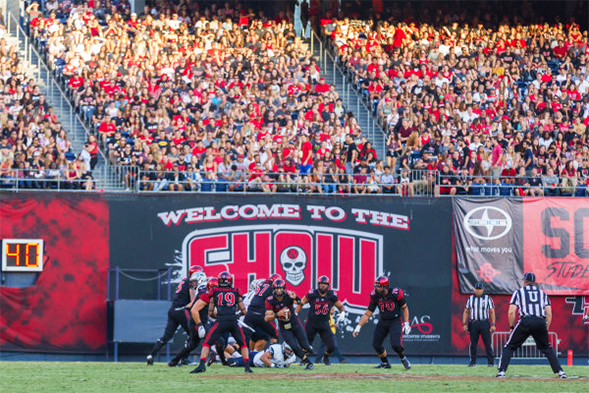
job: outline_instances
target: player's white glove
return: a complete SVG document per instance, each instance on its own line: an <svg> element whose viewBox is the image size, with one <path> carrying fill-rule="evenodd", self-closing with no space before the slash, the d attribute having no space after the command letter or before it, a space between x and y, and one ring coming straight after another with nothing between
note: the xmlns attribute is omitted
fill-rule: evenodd
<svg viewBox="0 0 589 393"><path fill-rule="evenodd" d="M338 323L342 323L345 319L346 315L346 313L347 312L344 311L340 312L336 319L337 324Z"/></svg>
<svg viewBox="0 0 589 393"><path fill-rule="evenodd" d="M204 325L203 327L202 325L198 327L198 332L199 338L204 338L206 335L206 331L204 327Z"/></svg>
<svg viewBox="0 0 589 393"><path fill-rule="evenodd" d="M358 324L355 328L353 332L357 334L359 334L359 333L361 329L363 327Z"/></svg>
<svg viewBox="0 0 589 393"><path fill-rule="evenodd" d="M411 325L410 327L409 322L404 322L403 327L403 334L405 335L409 335L411 331Z"/></svg>

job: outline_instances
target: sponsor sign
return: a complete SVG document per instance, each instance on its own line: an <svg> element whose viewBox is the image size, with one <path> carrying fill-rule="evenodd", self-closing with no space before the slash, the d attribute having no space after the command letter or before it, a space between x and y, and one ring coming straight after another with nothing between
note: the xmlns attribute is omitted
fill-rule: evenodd
<svg viewBox="0 0 589 393"><path fill-rule="evenodd" d="M461 290L466 293L473 292L475 283L483 281L488 292L507 294L513 292L519 282L519 278L523 277L522 264L522 252L521 233L522 229L521 208L521 201L504 198L490 199L473 199L453 198L455 240Z"/></svg>
<svg viewBox="0 0 589 393"><path fill-rule="evenodd" d="M480 200L455 198L453 202L454 206L455 241L461 291L471 293L477 280L486 283L487 293L510 294L521 286L524 272L533 271L541 288L550 295L589 295L589 205L586 199L540 198L510 199L505 198Z"/></svg>

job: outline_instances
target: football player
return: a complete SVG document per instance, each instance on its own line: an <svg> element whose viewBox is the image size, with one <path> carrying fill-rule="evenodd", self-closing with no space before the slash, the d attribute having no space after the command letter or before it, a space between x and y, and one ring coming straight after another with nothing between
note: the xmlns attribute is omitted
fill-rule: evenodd
<svg viewBox="0 0 589 393"><path fill-rule="evenodd" d="M323 361L325 365L332 365L328 357L336 351L336 341L332 330L330 324L331 309L335 306L339 311L337 322L343 322L346 314L343 304L339 300L337 295L334 291L330 289L330 279L326 276L322 276L318 278L318 288L310 290L302 299L295 309L295 314L299 314L304 304L310 303L310 307L305 326L305 330L309 343L313 343L314 338L318 334L325 346L325 351L323 357Z"/></svg>
<svg viewBox="0 0 589 393"><path fill-rule="evenodd" d="M245 366L245 373L252 373L249 364L249 352L245 342L244 334L240 326L237 321L238 317L236 313L237 308L244 316L245 310L239 289L233 287L233 276L228 272L221 272L218 277L218 286L212 289L201 297L196 303L193 309L196 310L192 314L200 330L203 326L200 320L199 311L205 307L208 302L209 308L209 317L216 316L217 319L206 335L205 340L202 347L199 366L190 372L193 373L206 372L206 362L211 346L221 337L227 332L232 335L236 342L240 347ZM218 347L221 353L224 351Z"/></svg>
<svg viewBox="0 0 589 393"><path fill-rule="evenodd" d="M147 357L147 365L153 365L153 358L166 344L174 335L178 327L182 326L189 338L191 334L188 324L189 318L189 313L186 308L190 306L192 297L190 291L191 288L190 279L194 274L199 273L198 277L205 277L202 267L195 265L190 268L188 277L183 279L178 286L173 298L172 304L168 311L168 321L163 336L157 340L153 348ZM183 358L182 362L188 365L188 358Z"/></svg>
<svg viewBox="0 0 589 393"><path fill-rule="evenodd" d="M181 361L189 356L190 352L196 348L204 337L209 328L208 319L208 308L203 308L198 312L201 325L198 326L192 313L194 312L194 306L198 300L214 287L217 287L217 278L210 278L206 283L201 280L196 281L198 286L192 302L189 307L191 314L189 322L189 327L191 334L183 348L168 364L171 367L178 365ZM193 281L191 276L191 285L194 285ZM194 272L193 276L199 274ZM218 340L222 343L222 339ZM199 273L203 275L205 273Z"/></svg>
<svg viewBox="0 0 589 393"><path fill-rule="evenodd" d="M268 341L276 343L278 338L278 332L274 320L265 320L265 301L272 293L273 289L272 285L277 280L282 278L279 274L272 274L269 278L259 283L257 290L252 297L245 317L243 321L245 325L251 327L255 332L248 329L244 331L251 350L262 351L265 347Z"/></svg>
<svg viewBox="0 0 589 393"><path fill-rule="evenodd" d="M354 338L359 334L361 327L366 324L378 307L380 314L380 319L374 331L373 342L373 346L378 355L381 360L381 364L375 367L380 368L391 369L388 359L387 354L383 344L385 339L389 334L392 348L397 354L406 370L410 369L411 365L406 356L404 348L402 345L402 334L408 335L411 331L409 320L409 310L407 306L403 291L399 288L389 289L389 279L385 276L379 276L375 282L375 289L370 296L370 302L368 307L352 334ZM401 316L404 321L402 323Z"/></svg>
<svg viewBox="0 0 589 393"><path fill-rule="evenodd" d="M286 282L280 278L273 282L273 294L266 301L266 306L265 321L271 321L278 317L280 332L283 339L292 349L297 356L301 358L301 362L306 365L305 369L309 370L313 369L313 364L306 354L312 354L312 347L310 346L303 327L298 317L294 312L293 307L294 303L300 301L294 292L286 292Z"/></svg>
<svg viewBox="0 0 589 393"><path fill-rule="evenodd" d="M250 354L250 366L254 367L281 368L287 368L296 361L296 357L293 351L287 343L281 344L274 344L264 351L257 352L253 350ZM243 358L239 357L233 359L229 359L227 362L230 367L243 367L244 363Z"/></svg>

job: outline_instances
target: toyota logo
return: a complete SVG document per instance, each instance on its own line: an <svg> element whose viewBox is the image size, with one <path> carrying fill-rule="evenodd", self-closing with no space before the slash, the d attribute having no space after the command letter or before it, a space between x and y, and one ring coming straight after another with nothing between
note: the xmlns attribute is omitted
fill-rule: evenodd
<svg viewBox="0 0 589 393"><path fill-rule="evenodd" d="M483 206L470 211L464 218L463 224L469 233L476 238L486 240L492 240L501 238L509 232L512 226L512 220L508 213L499 208L490 206Z"/></svg>

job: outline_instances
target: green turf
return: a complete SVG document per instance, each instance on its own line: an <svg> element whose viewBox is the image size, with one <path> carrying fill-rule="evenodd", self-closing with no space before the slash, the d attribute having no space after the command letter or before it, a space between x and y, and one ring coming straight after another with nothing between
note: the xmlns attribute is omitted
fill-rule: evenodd
<svg viewBox="0 0 589 393"><path fill-rule="evenodd" d="M172 368L162 363L149 367L142 363L45 362L15 362L1 361L0 366L0 392L151 392L226 392L230 393L263 392L362 392L457 392L589 392L589 366L564 367L570 379L562 381L553 375L548 364L536 366L515 365L510 367L507 378L499 380L494 377L497 369L481 366L472 369L462 365L415 365L411 371L404 371L400 364L394 364L391 370L374 370L371 365L334 365L330 367L317 364L314 371L303 371L300 366L293 366L289 369L254 369L254 374L245 376L241 369L235 369L214 365L203 374L190 374L191 366Z"/></svg>

